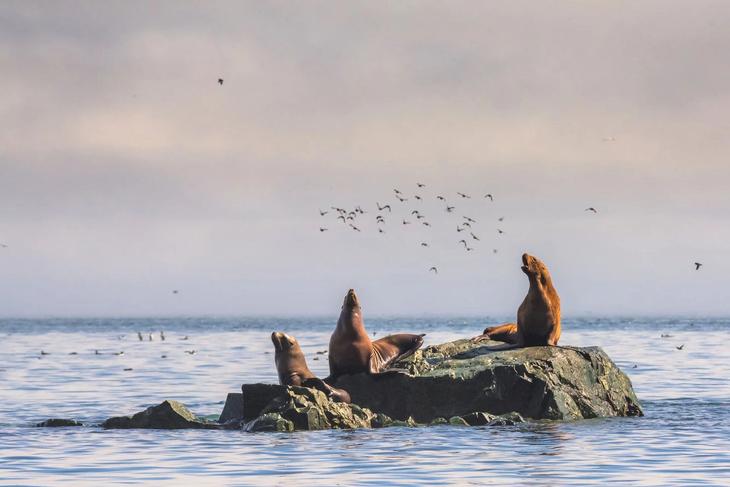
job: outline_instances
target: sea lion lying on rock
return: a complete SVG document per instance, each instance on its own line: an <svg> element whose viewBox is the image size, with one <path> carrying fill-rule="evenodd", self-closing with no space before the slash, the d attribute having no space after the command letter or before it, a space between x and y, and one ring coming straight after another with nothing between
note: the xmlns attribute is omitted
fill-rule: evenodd
<svg viewBox="0 0 730 487"><path fill-rule="evenodd" d="M540 259L525 253L522 257L523 265L521 269L529 278L529 290L517 313L517 323L509 323L494 327L489 327L484 330L482 335L475 337L474 341L487 340L506 341L509 345L494 348L503 349L546 345L557 346L561 331L561 318L560 299L553 285L549 271L545 265Z"/></svg>
<svg viewBox="0 0 730 487"><path fill-rule="evenodd" d="M374 341L370 340L363 323L361 306L354 290L350 289L345 297L340 316L335 330L331 336L329 346L329 356L330 376L324 380L331 382L341 375L362 373L379 374L387 372L388 368L394 363L409 356L419 349L423 343L423 335L407 334L395 334Z"/></svg>
<svg viewBox="0 0 730 487"><path fill-rule="evenodd" d="M333 387L316 377L307 366L305 357L296 339L284 333L278 332L273 332L271 338L275 348L275 361L280 384L309 387L322 391L331 399L336 402L350 403L351 399L347 391Z"/></svg>

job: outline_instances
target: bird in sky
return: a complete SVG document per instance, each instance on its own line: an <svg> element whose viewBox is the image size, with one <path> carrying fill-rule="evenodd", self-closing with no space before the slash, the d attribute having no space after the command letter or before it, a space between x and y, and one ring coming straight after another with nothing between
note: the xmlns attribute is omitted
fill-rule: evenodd
<svg viewBox="0 0 730 487"><path fill-rule="evenodd" d="M222 86L224 84L224 80L222 78L218 78L217 83L218 81L218 84Z"/></svg>
<svg viewBox="0 0 730 487"><path fill-rule="evenodd" d="M447 204L446 208L446 212L450 213L453 212L453 211L455 207L453 206L448 206Z"/></svg>
<svg viewBox="0 0 730 487"><path fill-rule="evenodd" d="M678 350L683 350L684 346L684 344L683 344L679 346L674 347Z"/></svg>
<svg viewBox="0 0 730 487"><path fill-rule="evenodd" d="M418 214L417 216L417 220L418 218L419 220L425 218L425 215Z"/></svg>
<svg viewBox="0 0 730 487"><path fill-rule="evenodd" d="M470 198L472 197L464 193L458 192L456 193L463 198L467 199Z"/></svg>
<svg viewBox="0 0 730 487"><path fill-rule="evenodd" d="M498 233L499 234L501 235L505 233L505 232L500 229L497 229Z"/></svg>
<svg viewBox="0 0 730 487"><path fill-rule="evenodd" d="M328 231L328 229L323 227L321 227L320 226L319 231L322 232Z"/></svg>
<svg viewBox="0 0 730 487"><path fill-rule="evenodd" d="M585 211L590 211L597 214L597 210L593 207L589 207L584 210Z"/></svg>
<svg viewBox="0 0 730 487"><path fill-rule="evenodd" d="M355 208L355 212L362 214L366 213L366 211L362 210L362 209L359 205Z"/></svg>
<svg viewBox="0 0 730 487"><path fill-rule="evenodd" d="M414 198L419 201L423 200L422 199L421 196L417 195L414 195Z"/></svg>
<svg viewBox="0 0 730 487"><path fill-rule="evenodd" d="M483 197L488 198L493 202L494 200L493 196L491 194L487 194Z"/></svg>
<svg viewBox="0 0 730 487"><path fill-rule="evenodd" d="M396 188L395 190L394 188L394 192L397 194L402 194L401 191Z"/></svg>
<svg viewBox="0 0 730 487"><path fill-rule="evenodd" d="M407 198L403 198L399 196L397 196L397 199L402 203L408 200Z"/></svg>
<svg viewBox="0 0 730 487"><path fill-rule="evenodd" d="M699 270L700 268L703 264L698 262L695 262L694 264L696 268L696 270Z"/></svg>
<svg viewBox="0 0 730 487"><path fill-rule="evenodd" d="M327 214L328 212L329 211L324 211L320 209L319 212L321 217L322 216L323 216Z"/></svg>
<svg viewBox="0 0 730 487"><path fill-rule="evenodd" d="M436 274L438 274L438 269L434 266L429 269L429 272L432 271Z"/></svg>
<svg viewBox="0 0 730 487"><path fill-rule="evenodd" d="M471 237L475 240L478 241L480 240L474 233L470 232Z"/></svg>
<svg viewBox="0 0 730 487"><path fill-rule="evenodd" d="M498 220L500 222L502 222L504 219L504 217L499 217Z"/></svg>
<svg viewBox="0 0 730 487"><path fill-rule="evenodd" d="M176 290L172 290L172 294L179 294L179 290L175 289Z"/></svg>
<svg viewBox="0 0 730 487"><path fill-rule="evenodd" d="M463 218L472 223L476 223L476 220L472 219L472 218L465 216L463 216Z"/></svg>
<svg viewBox="0 0 730 487"><path fill-rule="evenodd" d="M498 253L498 249L493 249L493 253L495 254Z"/></svg>
<svg viewBox="0 0 730 487"><path fill-rule="evenodd" d="M378 208L379 211L384 211L382 210L386 209L390 212L392 212L392 210L389 204L384 205L382 206L378 203L376 201L376 204Z"/></svg>
<svg viewBox="0 0 730 487"><path fill-rule="evenodd" d="M423 223L422 221L422 225L429 227L431 226L429 222L424 221Z"/></svg>
<svg viewBox="0 0 730 487"><path fill-rule="evenodd" d="M420 246L421 245L423 247L429 247L428 243L424 242L421 242Z"/></svg>
<svg viewBox="0 0 730 487"><path fill-rule="evenodd" d="M350 224L350 226L354 231L361 232L361 230L359 228L352 224Z"/></svg>
<svg viewBox="0 0 730 487"><path fill-rule="evenodd" d="M467 241L463 239L458 242L459 243L463 243L466 249L468 246Z"/></svg>
<svg viewBox="0 0 730 487"><path fill-rule="evenodd" d="M436 197L438 200L445 201L445 198L443 196L439 195Z"/></svg>
<svg viewBox="0 0 730 487"><path fill-rule="evenodd" d="M419 183L417 183L417 185L420 189L421 188L425 187L425 184Z"/></svg>
<svg viewBox="0 0 730 487"><path fill-rule="evenodd" d="M462 225L463 227L467 227L471 228L471 224L468 222L463 222Z"/></svg>
<svg viewBox="0 0 730 487"><path fill-rule="evenodd" d="M3 243L0 243L0 247L3 248L8 248L8 245Z"/></svg>
<svg viewBox="0 0 730 487"><path fill-rule="evenodd" d="M378 229L379 233L385 233L385 231L381 228Z"/></svg>
<svg viewBox="0 0 730 487"><path fill-rule="evenodd" d="M465 228L463 228L457 225L456 230L457 228L457 232L461 232L465 230Z"/></svg>
<svg viewBox="0 0 730 487"><path fill-rule="evenodd" d="M345 216L341 215L340 215L336 218L339 220L340 219L344 222L342 223L346 223L346 219Z"/></svg>
<svg viewBox="0 0 730 487"><path fill-rule="evenodd" d="M411 223L410 222L404 219L403 219L402 223L403 225L407 225Z"/></svg>
<svg viewBox="0 0 730 487"><path fill-rule="evenodd" d="M416 214L414 215L418 215L420 214L419 210L414 210L410 213L413 215Z"/></svg>
<svg viewBox="0 0 730 487"><path fill-rule="evenodd" d="M193 355L197 353L197 351L195 350L185 350L184 352L190 355Z"/></svg>

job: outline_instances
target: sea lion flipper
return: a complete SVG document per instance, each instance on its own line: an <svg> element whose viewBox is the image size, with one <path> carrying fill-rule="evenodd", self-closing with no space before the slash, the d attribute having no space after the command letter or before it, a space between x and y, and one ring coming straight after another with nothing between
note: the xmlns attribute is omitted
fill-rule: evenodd
<svg viewBox="0 0 730 487"><path fill-rule="evenodd" d="M516 323L507 323L501 325L485 328L482 335L474 338L473 341L491 340L504 342L513 344L519 342L518 327Z"/></svg>
<svg viewBox="0 0 730 487"><path fill-rule="evenodd" d="M331 399L336 402L351 403L351 399L349 393L343 389L336 388L331 386L321 379L316 377L306 379L302 383L303 386L319 390L327 395Z"/></svg>
<svg viewBox="0 0 730 487"><path fill-rule="evenodd" d="M411 355L420 348L423 343L423 335L403 334L398 334L385 337L372 342L372 352L369 364L369 370L371 374L382 372L392 364L404 359Z"/></svg>

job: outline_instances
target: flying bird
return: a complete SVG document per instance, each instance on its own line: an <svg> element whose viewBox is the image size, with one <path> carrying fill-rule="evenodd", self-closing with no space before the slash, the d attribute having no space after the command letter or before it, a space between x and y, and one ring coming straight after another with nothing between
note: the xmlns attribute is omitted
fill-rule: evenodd
<svg viewBox="0 0 730 487"><path fill-rule="evenodd" d="M453 212L453 211L455 207L453 206L448 206L447 204L446 208L446 212L450 213Z"/></svg>
<svg viewBox="0 0 730 487"><path fill-rule="evenodd" d="M385 231L381 228L378 229L379 233L385 233Z"/></svg>
<svg viewBox="0 0 730 487"><path fill-rule="evenodd" d="M443 196L439 195L436 197L438 200L445 201L445 198Z"/></svg>
<svg viewBox="0 0 730 487"><path fill-rule="evenodd" d="M429 269L429 271L434 271L435 274L438 274L438 269L434 266Z"/></svg>
<svg viewBox="0 0 730 487"><path fill-rule="evenodd" d="M0 243L0 247L3 248L8 248L8 245L4 244L5 243Z"/></svg>
<svg viewBox="0 0 730 487"><path fill-rule="evenodd" d="M470 232L471 237L475 240L478 241L480 240L474 233Z"/></svg>
<svg viewBox="0 0 730 487"><path fill-rule="evenodd" d="M361 232L361 230L357 227L352 224L348 225L354 230L358 232Z"/></svg>
<svg viewBox="0 0 730 487"><path fill-rule="evenodd" d="M420 189L421 188L425 187L425 184L419 183L417 183L417 185Z"/></svg>
<svg viewBox="0 0 730 487"><path fill-rule="evenodd" d="M684 348L684 344L683 344L679 346L674 347L678 350L682 350Z"/></svg>
<svg viewBox="0 0 730 487"><path fill-rule="evenodd" d="M459 227L457 224L457 232L461 232L465 230L466 229Z"/></svg>
<svg viewBox="0 0 730 487"><path fill-rule="evenodd" d="M694 264L696 268L696 270L699 270L700 268L703 264L698 262L695 262Z"/></svg>
<svg viewBox="0 0 730 487"><path fill-rule="evenodd" d="M597 214L597 210L593 207L588 207L590 208L587 208L583 211L591 211Z"/></svg>
<svg viewBox="0 0 730 487"><path fill-rule="evenodd" d="M414 195L414 197L415 199L420 201L422 198L418 195Z"/></svg>
<svg viewBox="0 0 730 487"><path fill-rule="evenodd" d="M378 208L379 211L382 211L387 208L389 212L392 212L392 210L389 204L382 206L378 203L376 201L376 204Z"/></svg>
<svg viewBox="0 0 730 487"><path fill-rule="evenodd" d="M324 211L320 209L319 212L321 217L322 216L323 216L327 214L328 212L329 211Z"/></svg>
<svg viewBox="0 0 730 487"><path fill-rule="evenodd" d="M172 290L172 294L179 294L179 290L175 289L176 290Z"/></svg>
<svg viewBox="0 0 730 487"><path fill-rule="evenodd" d="M459 243L463 243L466 249L467 247L468 249L468 245L466 241L466 240L463 239L458 242Z"/></svg>
<svg viewBox="0 0 730 487"><path fill-rule="evenodd" d="M472 218L465 216L463 216L463 218L472 223L476 223L476 220L472 219Z"/></svg>
<svg viewBox="0 0 730 487"><path fill-rule="evenodd" d="M497 229L498 233L501 235L505 233L505 232L500 229Z"/></svg>
<svg viewBox="0 0 730 487"><path fill-rule="evenodd" d="M462 225L463 227L467 227L471 228L471 224L468 222L463 222Z"/></svg>
<svg viewBox="0 0 730 487"><path fill-rule="evenodd" d="M341 215L340 215L336 218L339 220L340 219L344 222L342 223L346 223L346 219L345 216Z"/></svg>
<svg viewBox="0 0 730 487"><path fill-rule="evenodd" d="M422 222L423 225L429 227L431 226L429 222L423 221L425 222Z"/></svg>
<svg viewBox="0 0 730 487"><path fill-rule="evenodd" d="M362 208L358 205L355 209L356 212L362 214L366 213L366 211L362 210Z"/></svg>
<svg viewBox="0 0 730 487"><path fill-rule="evenodd" d="M463 198L470 198L472 197L468 195L460 192L457 192L457 194Z"/></svg>
<svg viewBox="0 0 730 487"><path fill-rule="evenodd" d="M501 217L497 219L499 220L497 221L502 222L504 219L504 217Z"/></svg>
<svg viewBox="0 0 730 487"><path fill-rule="evenodd" d="M399 196L397 196L397 199L402 203L408 200L407 198L403 198Z"/></svg>
<svg viewBox="0 0 730 487"><path fill-rule="evenodd" d="M416 217L418 218L416 219L420 219L418 220L425 218L425 215L418 214Z"/></svg>
<svg viewBox="0 0 730 487"><path fill-rule="evenodd" d="M224 84L224 80L222 78L218 78L217 83L218 81L218 84L222 86Z"/></svg>
<svg viewBox="0 0 730 487"><path fill-rule="evenodd" d="M406 220L404 218L402 222L403 225L407 225L411 223Z"/></svg>
<svg viewBox="0 0 730 487"><path fill-rule="evenodd" d="M416 214L414 215L419 215L420 211L419 213L419 210L414 210L410 213L413 215Z"/></svg>
<svg viewBox="0 0 730 487"><path fill-rule="evenodd" d="M193 355L198 352L195 350L185 350L184 352L190 355Z"/></svg>
<svg viewBox="0 0 730 487"><path fill-rule="evenodd" d="M394 189L394 192L397 194L402 194L400 190L396 189Z"/></svg>
<svg viewBox="0 0 730 487"><path fill-rule="evenodd" d="M498 249L493 249L493 253L495 254L498 253Z"/></svg>
<svg viewBox="0 0 730 487"><path fill-rule="evenodd" d="M424 242L421 242L420 246L421 245L423 247L427 247L429 246L428 243Z"/></svg>
<svg viewBox="0 0 730 487"><path fill-rule="evenodd" d="M492 195L491 194L487 194L483 197L488 198L493 202L494 200Z"/></svg>
<svg viewBox="0 0 730 487"><path fill-rule="evenodd" d="M321 227L320 226L319 231L322 232L328 231L328 229L323 227Z"/></svg>

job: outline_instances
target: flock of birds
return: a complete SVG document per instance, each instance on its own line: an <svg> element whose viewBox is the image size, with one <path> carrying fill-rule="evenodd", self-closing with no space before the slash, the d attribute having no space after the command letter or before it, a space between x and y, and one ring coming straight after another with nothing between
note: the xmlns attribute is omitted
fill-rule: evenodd
<svg viewBox="0 0 730 487"><path fill-rule="evenodd" d="M432 224L422 210L412 205L419 205L424 202L426 184L416 183L417 193L410 196L397 188L393 189L394 197L399 203L385 203L375 202L376 213L374 217L375 226L379 234L386 234L386 216L390 220L395 219L396 224L405 228L410 226L415 227L432 228ZM443 194L439 194L434 197L443 205L443 212L455 216L455 231L459 240L454 239L455 244L463 246L464 251L471 252L475 250L477 241L481 243L482 239L476 231L477 220L467 215L459 215L456 211L456 204L452 204ZM335 215L337 222L355 232L362 232L365 227L360 222L366 222L368 211L358 205L351 209L338 206L330 206L327 210L319 209L319 217L324 217L331 213ZM456 191L456 200L472 200L472 196L467 193ZM495 199L491 192L477 198L493 203ZM394 218L393 206L397 209L404 209L406 213ZM600 213L596 207L590 206L583 210L594 214ZM495 231L498 237L506 234L499 224ZM329 231L331 227L319 225L319 232L323 233ZM438 275L438 267L434 265L429 267L428 271ZM420 241L420 246L426 248L431 247L430 241ZM694 262L695 270L699 270L703 265L699 262ZM500 216L495 220L500 224L504 222L505 216ZM494 254L498 253L498 248L491 248Z"/></svg>
<svg viewBox="0 0 730 487"><path fill-rule="evenodd" d="M150 342L154 340L154 337L152 332L146 334L146 339L142 332L137 331L137 336L139 341L146 341ZM105 355L124 356L126 352L122 351L106 353L102 352L98 350L94 350L93 355ZM184 353L188 355L195 355L198 351L194 349L184 350ZM42 358L53 353L41 350L38 358ZM164 331L159 331L159 337L160 341L165 341L166 337ZM189 336L185 335L178 340L185 341L189 340ZM127 335L118 335L117 340L124 340ZM80 354L74 351L67 354L69 355L78 355ZM163 359L167 358L167 354L163 354L159 357ZM124 368L124 371L132 371L132 368Z"/></svg>
<svg viewBox="0 0 730 487"><path fill-rule="evenodd" d="M409 195L397 188L393 189L394 198L398 203L388 204L375 203L376 213L374 217L375 226L379 234L385 234L387 220L395 220L396 224L404 228L413 227L432 228L432 223L423 212L420 206L425 201L426 184L417 182L416 194ZM478 220L455 210L458 207L442 194L437 194L434 199L441 203L443 212L453 216L452 224L458 240L454 239L455 244L461 246L465 252L471 252L475 250L477 245L482 239L477 230ZM324 217L330 213L334 214L337 222L355 232L362 232L364 225L358 222L367 221L369 212L358 205L351 209L344 208L339 206L330 206L327 210L319 209L319 217ZM487 200L490 204L495 202L494 194L488 193L474 198L469 194L459 191L455 192L457 201L477 199ZM501 225L505 219L504 215L495 219L498 225L495 229L498 238L506 234ZM431 243L427 240L420 240L420 246L426 248L431 247ZM434 265L429 267L428 271L438 275L438 267ZM319 232L324 233L331 229L327 226L319 226ZM405 214L401 211L399 216L394 216L393 205L398 210L405 210ZM598 210L594 207L589 207L584 210L597 214ZM492 248L492 253L498 253L498 248Z"/></svg>

